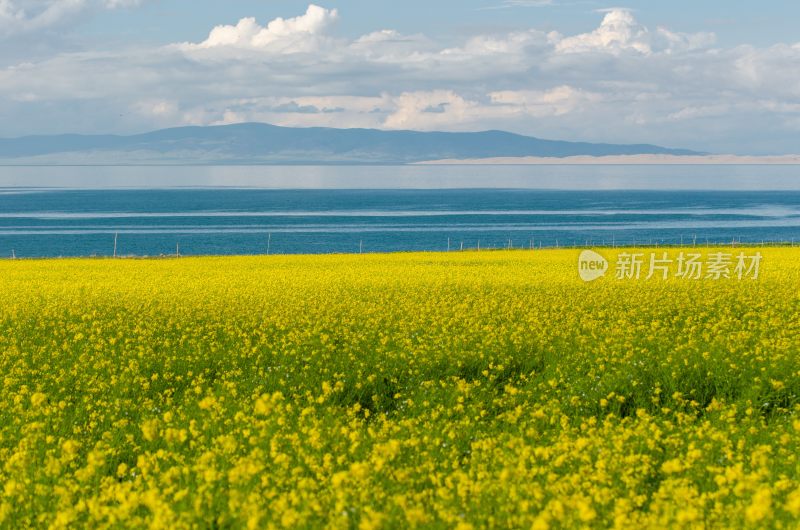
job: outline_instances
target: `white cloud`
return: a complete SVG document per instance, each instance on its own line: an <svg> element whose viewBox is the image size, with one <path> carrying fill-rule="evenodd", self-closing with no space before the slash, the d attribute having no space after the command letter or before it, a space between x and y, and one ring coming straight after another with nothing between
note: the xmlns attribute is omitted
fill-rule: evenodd
<svg viewBox="0 0 800 530"><path fill-rule="evenodd" d="M667 120L674 121L680 121L693 120L699 118L713 117L723 115L731 110L730 104L713 104L712 105L692 106L686 107L681 109L676 112L671 113L667 116Z"/></svg>
<svg viewBox="0 0 800 530"><path fill-rule="evenodd" d="M667 53L673 53L679 51L688 51L710 47L715 43L716 37L713 33L705 32L691 34L674 32L664 28L659 28L653 40L657 43L659 48Z"/></svg>
<svg viewBox="0 0 800 530"><path fill-rule="evenodd" d="M472 57L484 55L519 54L532 47L544 47L549 45L553 40L558 38L558 34L552 33L548 34L537 30L517 31L502 35L479 35L471 38L461 47L442 50L443 55Z"/></svg>
<svg viewBox="0 0 800 530"><path fill-rule="evenodd" d="M404 63L424 61L429 59L432 53L437 53L436 44L423 35L406 35L394 30L385 29L366 34L356 39L347 46L347 52L352 52L361 57L366 61L388 63Z"/></svg>
<svg viewBox="0 0 800 530"><path fill-rule="evenodd" d="M111 9L136 7L141 4L144 0L0 0L0 37L6 37L49 29L74 19L78 15L92 9Z"/></svg>
<svg viewBox="0 0 800 530"><path fill-rule="evenodd" d="M394 129L434 130L439 128L469 130L479 128L484 123L534 117L538 118L562 116L580 110L583 106L597 103L602 100L602 96L564 85L545 90L511 90L491 92L485 97L470 98L456 92L445 90L406 92L387 101L385 105L392 110L381 124L384 128Z"/></svg>
<svg viewBox="0 0 800 530"><path fill-rule="evenodd" d="M549 116L560 116L579 110L586 105L592 105L600 102L604 99L601 94L589 92L566 85L562 85L548 90L532 91L528 90L510 91L497 91L489 94L490 100L495 104L506 105L514 107L520 112L536 117Z"/></svg>
<svg viewBox="0 0 800 530"><path fill-rule="evenodd" d="M224 108L219 109L215 115L206 117L205 124L217 125L255 121L271 123L278 125L299 127L314 126L343 127L365 127L372 128L381 127L383 117L392 104L392 98L386 94L378 96L336 96L264 97L248 98L225 102ZM188 114L197 115L201 109L192 109Z"/></svg>
<svg viewBox="0 0 800 530"><path fill-rule="evenodd" d="M590 32L559 39L555 50L562 53L576 53L599 52L618 54L628 51L648 55L655 52L671 53L706 47L714 44L715 38L714 33L700 33L690 34L671 31L665 28L658 28L654 33L637 22L631 11L626 9L615 8L604 11L605 15L599 27Z"/></svg>
<svg viewBox="0 0 800 530"><path fill-rule="evenodd" d="M575 53L597 51L605 51L615 53L626 50L632 50L645 54L651 53L648 30L637 23L630 11L619 9L615 9L606 13L599 27L591 32L562 39L556 46L556 51L564 53Z"/></svg>
<svg viewBox="0 0 800 530"><path fill-rule="evenodd" d="M381 42L396 42L403 39L402 34L395 30L383 29L385 30L376 31L362 36L357 39L354 44L363 44L370 45Z"/></svg>
<svg viewBox="0 0 800 530"><path fill-rule="evenodd" d="M477 103L468 100L453 91L447 90L439 90L427 92L414 92L404 93L393 99L392 103L394 108L392 112L383 122L384 127L390 129L408 129L427 130L439 128L448 128L454 125L467 125L475 119L475 114L480 111L480 107Z"/></svg>
<svg viewBox="0 0 800 530"><path fill-rule="evenodd" d="M279 17L271 21L264 26L260 26L254 17L242 18L236 25L222 25L214 27L206 40L196 45L186 45L188 49L195 48L235 47L242 48L265 49L273 48L285 52L308 51L316 47L317 39L338 17L338 13L336 9L329 10L311 3L303 15L287 19Z"/></svg>
<svg viewBox="0 0 800 530"><path fill-rule="evenodd" d="M10 35L48 28L84 10L87 6L86 0L53 0L40 2L17 0L0 0L0 32L5 35Z"/></svg>
<svg viewBox="0 0 800 530"><path fill-rule="evenodd" d="M179 107L175 101L167 99L149 99L135 102L132 108L133 111L146 116L161 120L166 119L168 120L173 119L178 115Z"/></svg>

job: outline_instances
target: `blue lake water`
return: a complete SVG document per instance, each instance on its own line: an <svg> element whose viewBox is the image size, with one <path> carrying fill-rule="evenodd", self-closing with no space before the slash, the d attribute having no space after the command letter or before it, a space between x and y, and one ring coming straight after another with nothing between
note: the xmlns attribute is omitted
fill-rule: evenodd
<svg viewBox="0 0 800 530"><path fill-rule="evenodd" d="M800 241L800 191L554 190L530 189L393 189L354 190L340 189L296 190L246 188L116 189L53 189L8 187L0 189L0 257L19 257L112 255L116 236L118 255L149 255L174 254L179 244L181 255L295 253L372 252L424 250L444 251L450 249L525 247L611 244L720 243L735 240L745 242Z"/></svg>

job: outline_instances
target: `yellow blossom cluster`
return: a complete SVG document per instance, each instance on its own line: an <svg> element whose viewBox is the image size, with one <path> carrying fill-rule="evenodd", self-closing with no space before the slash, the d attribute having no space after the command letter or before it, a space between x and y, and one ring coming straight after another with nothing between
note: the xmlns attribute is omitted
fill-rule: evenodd
<svg viewBox="0 0 800 530"><path fill-rule="evenodd" d="M764 249L760 278L746 281L620 281L610 277L584 284L577 275L577 250L306 256L217 257L146 260L0 261L0 528L316 528L339 529L422 528L466 530L484 528L798 528L800 516L800 249Z"/></svg>

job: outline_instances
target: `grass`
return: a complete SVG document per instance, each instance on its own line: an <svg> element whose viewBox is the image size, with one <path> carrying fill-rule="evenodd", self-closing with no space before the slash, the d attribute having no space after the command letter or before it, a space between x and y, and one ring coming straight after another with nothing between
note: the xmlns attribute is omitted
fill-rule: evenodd
<svg viewBox="0 0 800 530"><path fill-rule="evenodd" d="M800 521L800 294L800 248L758 248L763 257L759 280L615 280L612 261L621 249L603 250L613 269L602 279L587 284L577 279L577 250L472 252L436 254L187 258L168 260L34 260L0 262L0 394L0 520L3 527L184 528L407 528L717 527L788 528Z"/></svg>

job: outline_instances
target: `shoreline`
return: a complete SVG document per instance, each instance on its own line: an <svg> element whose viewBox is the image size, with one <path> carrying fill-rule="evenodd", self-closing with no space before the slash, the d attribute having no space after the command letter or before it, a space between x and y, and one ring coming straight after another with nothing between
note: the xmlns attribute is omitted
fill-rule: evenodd
<svg viewBox="0 0 800 530"><path fill-rule="evenodd" d="M437 165L583 165L800 165L800 155L751 156L735 155L702 155L698 156L688 155L683 156L675 155L622 155L600 156L581 155L560 158L554 157L501 157L462 159L443 159L418 162L411 164L424 166Z"/></svg>
<svg viewBox="0 0 800 530"><path fill-rule="evenodd" d="M90 255L76 256L57 256L5 257L0 258L0 264L20 261L26 262L63 261L151 261L213 259L225 259L294 258L316 258L385 256L443 255L526 252L534 253L556 251L602 250L623 251L643 251L665 249L693 250L697 251L722 249L741 250L766 249L800 249L800 244L796 245L789 241L759 244L760 243L741 243L737 241L735 244L727 243L705 243L694 246L690 244L633 245L618 245L598 244L536 247L500 248L466 248L462 250L426 250L349 253L303 253L237 254L151 255L94 256Z"/></svg>

